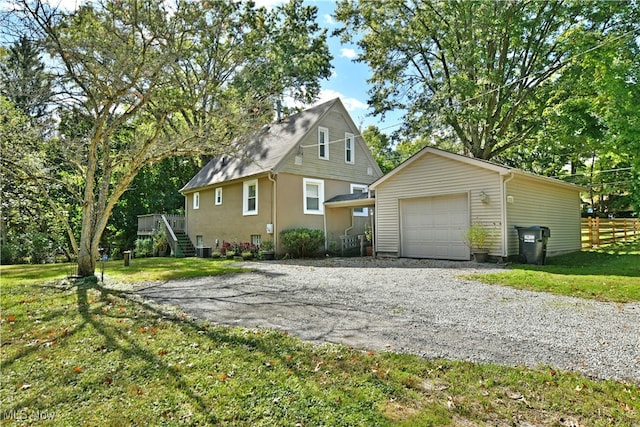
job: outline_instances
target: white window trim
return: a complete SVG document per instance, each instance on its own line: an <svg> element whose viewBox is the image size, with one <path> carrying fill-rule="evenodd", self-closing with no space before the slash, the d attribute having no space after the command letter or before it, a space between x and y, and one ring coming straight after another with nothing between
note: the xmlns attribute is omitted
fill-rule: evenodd
<svg viewBox="0 0 640 427"><path fill-rule="evenodd" d="M322 127L318 127L318 158L320 159L329 160L329 132L328 128ZM324 135L324 142L322 145L324 148L325 156L321 156L321 136L323 133Z"/></svg>
<svg viewBox="0 0 640 427"><path fill-rule="evenodd" d="M255 180L251 180L243 182L243 215L247 216L250 215L258 215L258 179L253 179ZM255 184L255 210L249 210L248 207L249 187Z"/></svg>
<svg viewBox="0 0 640 427"><path fill-rule="evenodd" d="M304 214L320 215L324 215L324 181L322 180L307 178L303 178L303 200ZM307 184L314 184L318 185L319 210L311 210L307 209Z"/></svg>
<svg viewBox="0 0 640 427"><path fill-rule="evenodd" d="M217 187L219 188L215 188L215 197L214 195L215 201L215 205L222 205L222 187Z"/></svg>
<svg viewBox="0 0 640 427"><path fill-rule="evenodd" d="M362 189L364 194L368 192L368 186L361 184L350 184L350 190L351 194L354 194L354 190L357 189ZM357 208L353 208L355 209L352 209L353 216L362 217L367 217L368 215L368 208L362 208L361 212L356 211Z"/></svg>
<svg viewBox="0 0 640 427"><path fill-rule="evenodd" d="M194 194L193 192L193 209L195 210L199 209L199 205L200 197L199 192L195 192Z"/></svg>
<svg viewBox="0 0 640 427"><path fill-rule="evenodd" d="M350 133L345 133L345 163L350 164L355 164L355 141L354 134ZM351 160L347 160L347 152L350 151L351 153ZM351 144L350 148L348 148L348 143L350 140Z"/></svg>

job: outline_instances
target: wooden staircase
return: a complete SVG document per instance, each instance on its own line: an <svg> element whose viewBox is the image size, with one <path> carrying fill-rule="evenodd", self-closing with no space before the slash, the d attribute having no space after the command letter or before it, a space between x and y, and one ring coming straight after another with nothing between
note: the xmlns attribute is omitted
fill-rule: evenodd
<svg viewBox="0 0 640 427"><path fill-rule="evenodd" d="M188 236L182 231L174 231L175 235L177 239L177 250L175 254L176 257L193 257L197 254L194 246Z"/></svg>

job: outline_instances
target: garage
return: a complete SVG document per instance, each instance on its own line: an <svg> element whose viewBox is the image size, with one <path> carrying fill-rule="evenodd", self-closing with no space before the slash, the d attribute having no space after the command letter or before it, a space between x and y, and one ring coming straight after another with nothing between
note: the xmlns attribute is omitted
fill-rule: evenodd
<svg viewBox="0 0 640 427"><path fill-rule="evenodd" d="M401 242L401 256L411 258L423 258L461 260L470 260L470 251L464 240L464 235L469 226L469 210L468 193L442 196L417 198L400 200Z"/></svg>

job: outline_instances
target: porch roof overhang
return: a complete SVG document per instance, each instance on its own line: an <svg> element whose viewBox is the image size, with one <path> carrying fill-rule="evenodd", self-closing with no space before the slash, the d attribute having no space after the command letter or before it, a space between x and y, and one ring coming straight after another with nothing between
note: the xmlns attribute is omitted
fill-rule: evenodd
<svg viewBox="0 0 640 427"><path fill-rule="evenodd" d="M328 208L356 208L375 207L375 198L371 197L366 193L354 193L352 194L347 194L335 196L328 200L324 202L324 206Z"/></svg>

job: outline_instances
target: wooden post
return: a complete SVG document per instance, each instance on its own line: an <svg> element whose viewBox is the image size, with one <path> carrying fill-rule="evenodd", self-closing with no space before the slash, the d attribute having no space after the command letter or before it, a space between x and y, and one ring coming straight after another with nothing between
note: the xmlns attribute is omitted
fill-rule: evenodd
<svg viewBox="0 0 640 427"><path fill-rule="evenodd" d="M612 236L612 243L615 243L616 241L616 223L614 219L612 219L614 218L610 219Z"/></svg>

